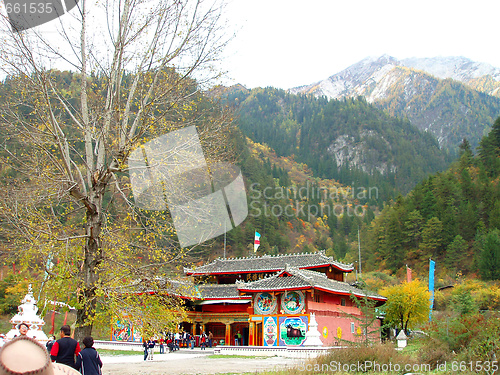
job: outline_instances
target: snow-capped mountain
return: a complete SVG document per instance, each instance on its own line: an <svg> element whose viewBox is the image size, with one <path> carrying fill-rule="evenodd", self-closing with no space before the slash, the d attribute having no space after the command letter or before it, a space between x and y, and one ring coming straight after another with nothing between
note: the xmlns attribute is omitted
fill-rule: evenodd
<svg viewBox="0 0 500 375"><path fill-rule="evenodd" d="M487 76L491 76L496 82L500 82L500 68L493 67L492 65L484 63L476 62L464 57L436 57L434 58L410 58L401 60L401 63L405 66L424 71L442 79L450 78L464 83L468 83L472 80Z"/></svg>
<svg viewBox="0 0 500 375"><path fill-rule="evenodd" d="M441 146L454 151L463 138L467 138L474 147L478 145L479 141L500 114L500 69L484 63L478 63L462 57L411 58L400 60L387 55L377 57L369 57L322 81L313 84L290 89L292 93L304 93L336 99L361 96L365 97L368 102L386 110L393 115L407 118L416 126L435 135Z"/></svg>
<svg viewBox="0 0 500 375"><path fill-rule="evenodd" d="M337 99L342 97L365 96L370 103L382 98L381 93L394 82L394 75L396 68L409 68L417 72L422 71L429 75L442 79L449 78L467 84L476 90L485 92L490 95L496 95L500 97L500 69L485 63L479 63L463 57L408 58L402 60L386 55L378 57L368 57L338 73L322 81L315 83L290 89L291 93L309 93L318 96L324 96ZM491 80L498 83L492 91L481 90L475 85L470 83L482 78Z"/></svg>

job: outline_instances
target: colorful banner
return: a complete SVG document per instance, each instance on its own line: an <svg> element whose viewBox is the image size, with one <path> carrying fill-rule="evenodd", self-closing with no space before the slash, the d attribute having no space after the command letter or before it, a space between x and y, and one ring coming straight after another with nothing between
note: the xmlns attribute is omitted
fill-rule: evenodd
<svg viewBox="0 0 500 375"><path fill-rule="evenodd" d="M261 235L257 232L255 232L254 249L254 251L255 253L260 245L260 239Z"/></svg>
<svg viewBox="0 0 500 375"><path fill-rule="evenodd" d="M263 330L264 328L264 346L275 346L277 345L278 333L277 321L277 317L266 317L264 321Z"/></svg>
<svg viewBox="0 0 500 375"><path fill-rule="evenodd" d="M141 342L142 340L139 330L134 331L133 325L130 321L125 318L121 319L118 319L112 329L111 341L120 341L137 342Z"/></svg>
<svg viewBox="0 0 500 375"><path fill-rule="evenodd" d="M431 293L430 302L429 321L433 320L432 319L432 313L434 301L434 279L435 267L435 263L436 262L431 259L430 258L429 273L429 292Z"/></svg>

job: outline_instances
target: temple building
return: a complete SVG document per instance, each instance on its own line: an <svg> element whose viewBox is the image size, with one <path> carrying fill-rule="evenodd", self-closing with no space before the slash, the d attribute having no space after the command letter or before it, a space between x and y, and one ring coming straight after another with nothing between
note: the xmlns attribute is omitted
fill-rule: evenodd
<svg viewBox="0 0 500 375"><path fill-rule="evenodd" d="M321 252L316 253L291 254L272 256L266 255L258 257L217 259L210 263L196 268L184 270L185 275L191 277L195 286L195 295L185 303L188 311L188 321L183 323L183 328L195 335L199 335L203 332L212 332L217 344L235 345L236 335L241 335L240 345L271 346L301 346L304 342L310 319L311 313L315 314L323 345L330 346L338 344L342 340L357 341L363 334L360 325L362 312L351 298L352 295L374 301L378 307L386 301L385 297L372 293L367 295L364 291L345 282L345 274L354 271L353 266L338 262ZM373 328L380 327L380 320L375 320Z"/></svg>

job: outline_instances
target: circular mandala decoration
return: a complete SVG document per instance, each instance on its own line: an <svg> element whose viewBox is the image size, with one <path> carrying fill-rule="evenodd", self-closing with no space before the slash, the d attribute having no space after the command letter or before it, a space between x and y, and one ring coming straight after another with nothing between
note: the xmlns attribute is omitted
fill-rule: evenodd
<svg viewBox="0 0 500 375"><path fill-rule="evenodd" d="M327 327L325 325L322 330L322 334L324 338L328 338L328 336L329 332Z"/></svg>
<svg viewBox="0 0 500 375"><path fill-rule="evenodd" d="M304 295L302 291L290 291L282 295L281 302L281 308L285 313L290 314L294 314L301 313L305 306L305 300Z"/></svg>
<svg viewBox="0 0 500 375"><path fill-rule="evenodd" d="M269 293L265 292L263 293L259 293L255 296L254 303L254 308L256 313L265 315L274 313L276 311L277 303L277 298Z"/></svg>

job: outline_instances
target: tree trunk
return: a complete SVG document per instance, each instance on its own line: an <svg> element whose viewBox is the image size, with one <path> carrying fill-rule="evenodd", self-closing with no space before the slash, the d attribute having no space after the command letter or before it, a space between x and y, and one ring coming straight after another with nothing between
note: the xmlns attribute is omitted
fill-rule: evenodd
<svg viewBox="0 0 500 375"><path fill-rule="evenodd" d="M83 264L81 270L83 285L80 289L77 296L78 302L75 333L75 339L80 341L86 336L91 336L93 325L93 318L95 317L97 304L96 295L99 277L97 268L103 259L103 255L101 238L102 218L102 202L105 189L102 188L97 191L93 189L87 206L86 221L85 227L87 238L85 243Z"/></svg>

